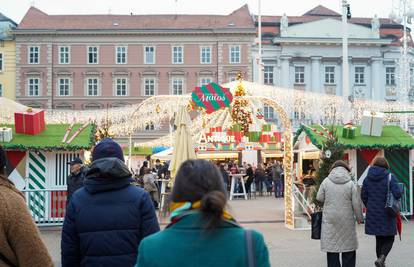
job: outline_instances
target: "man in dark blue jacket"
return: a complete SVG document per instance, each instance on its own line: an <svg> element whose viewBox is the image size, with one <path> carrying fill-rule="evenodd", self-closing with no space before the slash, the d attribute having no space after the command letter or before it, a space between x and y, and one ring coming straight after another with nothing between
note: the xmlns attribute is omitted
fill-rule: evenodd
<svg viewBox="0 0 414 267"><path fill-rule="evenodd" d="M74 193L68 206L62 232L61 250L63 267L90 266L132 266L136 263L138 247L142 239L147 236L159 231L159 226L151 199L145 191L131 184L131 174L124 162L124 158L121 147L110 139L103 139L95 148L92 154L92 163L86 174L83 187Z"/></svg>

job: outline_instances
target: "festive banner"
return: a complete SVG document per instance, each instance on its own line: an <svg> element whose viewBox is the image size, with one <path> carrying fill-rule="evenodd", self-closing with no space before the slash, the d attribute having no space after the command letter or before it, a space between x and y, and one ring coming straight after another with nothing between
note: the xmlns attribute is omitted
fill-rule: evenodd
<svg viewBox="0 0 414 267"><path fill-rule="evenodd" d="M221 86L215 83L209 83L211 84L204 85L200 87L196 87L192 93L192 100L195 104L197 106L205 109L207 114L209 114L222 108L229 107L233 99L233 95L231 93L228 88L221 87Z"/></svg>

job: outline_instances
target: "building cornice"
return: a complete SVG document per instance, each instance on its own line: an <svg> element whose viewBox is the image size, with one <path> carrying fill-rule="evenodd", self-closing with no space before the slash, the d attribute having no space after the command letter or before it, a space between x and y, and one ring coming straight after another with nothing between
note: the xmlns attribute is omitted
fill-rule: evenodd
<svg viewBox="0 0 414 267"><path fill-rule="evenodd" d="M188 35L225 34L247 34L256 35L256 28L232 28L230 29L164 29L89 29L85 30L73 29L60 29L56 30L50 29L17 29L12 31L13 34L18 35L69 35L127 35L171 35L184 34Z"/></svg>
<svg viewBox="0 0 414 267"><path fill-rule="evenodd" d="M342 44L342 38L317 38L297 37L276 37L272 39L274 45L275 44L279 43L286 44L305 44L309 43L316 44ZM348 41L349 44L354 44L377 45L388 45L392 43L394 41L391 39L367 39L363 38L359 39L353 38L349 38Z"/></svg>

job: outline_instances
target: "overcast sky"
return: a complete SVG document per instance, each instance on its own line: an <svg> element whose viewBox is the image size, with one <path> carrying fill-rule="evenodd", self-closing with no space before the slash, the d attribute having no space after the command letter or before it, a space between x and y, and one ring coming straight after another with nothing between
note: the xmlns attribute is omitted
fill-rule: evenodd
<svg viewBox="0 0 414 267"><path fill-rule="evenodd" d="M36 7L49 14L105 14L109 13L116 14L130 14L131 11L135 14L163 14L167 13L206 14L227 14L246 3L249 4L251 12L257 14L258 6L257 7L258 0L155 0L0 0L0 12L19 23L29 7L33 4ZM340 11L341 0L262 0L262 13L270 15L280 15L284 13L291 15L300 15L314 7L321 4L338 12ZM353 16L373 17L374 13L382 17L388 17L393 4L393 0L349 0Z"/></svg>

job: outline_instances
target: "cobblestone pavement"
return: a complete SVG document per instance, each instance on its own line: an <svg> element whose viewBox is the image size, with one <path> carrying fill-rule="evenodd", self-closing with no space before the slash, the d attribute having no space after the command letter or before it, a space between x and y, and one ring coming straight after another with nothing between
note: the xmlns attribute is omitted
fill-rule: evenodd
<svg viewBox="0 0 414 267"><path fill-rule="evenodd" d="M295 231L287 229L281 221L283 218L283 201L270 197L266 197L248 201L242 200L237 200L229 202L229 208L238 220L244 227L255 229L263 233L269 250L272 266L291 267L321 267L326 266L325 254L321 253L319 249L319 241L311 240L309 231ZM411 221L403 224L404 230L402 241L396 240L392 251L387 262L387 267L414 267L414 221ZM375 238L364 234L364 225L358 226L358 234L360 246L357 252L357 267L367 267L374 266L375 254ZM60 266L60 228L42 229L42 236L54 260L56 266Z"/></svg>

